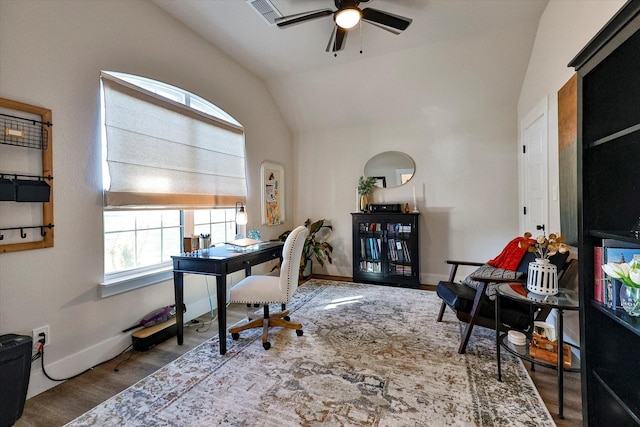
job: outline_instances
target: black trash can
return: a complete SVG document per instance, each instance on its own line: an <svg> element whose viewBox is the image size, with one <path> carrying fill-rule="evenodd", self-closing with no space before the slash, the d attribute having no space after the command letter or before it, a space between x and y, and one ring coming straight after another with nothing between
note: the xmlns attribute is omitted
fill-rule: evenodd
<svg viewBox="0 0 640 427"><path fill-rule="evenodd" d="M0 383L2 386L0 389L0 427L8 427L13 425L21 416L23 412L29 382L31 366L32 340L31 336L27 336L12 334L0 335Z"/></svg>

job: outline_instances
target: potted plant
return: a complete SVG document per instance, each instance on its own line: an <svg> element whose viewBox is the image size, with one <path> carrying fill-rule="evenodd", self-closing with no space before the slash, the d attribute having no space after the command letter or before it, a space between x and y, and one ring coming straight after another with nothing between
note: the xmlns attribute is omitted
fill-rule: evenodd
<svg viewBox="0 0 640 427"><path fill-rule="evenodd" d="M304 225L309 231L304 243L300 264L299 273L299 278L308 278L311 274L311 265L314 258L323 267L325 262L332 263L331 253L333 249L332 245L325 240L333 229L331 225L325 225L325 218L314 222L307 218ZM282 233L279 237L279 241L285 241L291 230Z"/></svg>
<svg viewBox="0 0 640 427"><path fill-rule="evenodd" d="M360 176L358 183L358 193L360 196L360 210L365 211L369 203L369 195L372 193L376 180L374 177L366 177Z"/></svg>

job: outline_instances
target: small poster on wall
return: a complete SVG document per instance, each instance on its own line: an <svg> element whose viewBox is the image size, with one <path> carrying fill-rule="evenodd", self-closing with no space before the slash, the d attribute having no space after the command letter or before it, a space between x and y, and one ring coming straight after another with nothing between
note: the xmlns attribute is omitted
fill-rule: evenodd
<svg viewBox="0 0 640 427"><path fill-rule="evenodd" d="M262 192L261 196L262 208L262 224L267 225L277 225L282 224L285 220L284 187L284 170L282 166L278 164L269 162L263 162L261 166L261 170Z"/></svg>

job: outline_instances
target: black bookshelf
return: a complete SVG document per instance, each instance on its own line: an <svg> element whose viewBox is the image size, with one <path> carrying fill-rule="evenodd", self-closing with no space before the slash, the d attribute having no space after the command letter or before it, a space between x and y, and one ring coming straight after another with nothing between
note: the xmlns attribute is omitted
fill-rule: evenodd
<svg viewBox="0 0 640 427"><path fill-rule="evenodd" d="M380 213L352 213L353 243L353 281L358 282L416 288L420 286L418 213L394 213L382 212Z"/></svg>
<svg viewBox="0 0 640 427"><path fill-rule="evenodd" d="M594 249L612 239L640 248L639 234L630 231L640 214L640 0L630 0L623 7L570 63L578 72L578 187L581 349L583 400L583 423L590 426L611 425L640 425L640 366L637 362L637 356L640 352L640 319L629 316L622 309L610 308L594 299L595 280Z"/></svg>

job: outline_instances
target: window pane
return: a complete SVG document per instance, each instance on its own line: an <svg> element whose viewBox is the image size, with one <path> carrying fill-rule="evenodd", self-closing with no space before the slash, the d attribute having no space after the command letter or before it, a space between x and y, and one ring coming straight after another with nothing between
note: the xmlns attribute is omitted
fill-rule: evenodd
<svg viewBox="0 0 640 427"><path fill-rule="evenodd" d="M105 274L106 274L133 268L135 267L135 248L134 244L135 240L135 232L124 232L120 233L105 234Z"/></svg>
<svg viewBox="0 0 640 427"><path fill-rule="evenodd" d="M104 229L105 233L110 232L116 231L133 230L135 229L135 213L129 212L105 211L104 214Z"/></svg>
<svg viewBox="0 0 640 427"><path fill-rule="evenodd" d="M179 255L181 251L180 236L180 227L174 228L166 228L162 230L163 235L163 239L162 262L170 261L172 255Z"/></svg>
<svg viewBox="0 0 640 427"><path fill-rule="evenodd" d="M211 212L216 210L194 210L194 224L208 224L210 221Z"/></svg>
<svg viewBox="0 0 640 427"><path fill-rule="evenodd" d="M137 236L137 267L149 266L160 263L162 258L161 253L161 240L162 234L160 229L152 229L154 230L138 231Z"/></svg>
<svg viewBox="0 0 640 427"><path fill-rule="evenodd" d="M161 211L162 215L163 227L180 227L181 223L180 222L180 211L176 210L172 211Z"/></svg>
<svg viewBox="0 0 640 427"><path fill-rule="evenodd" d="M137 218L137 226L138 230L143 229L158 228L162 226L162 211L143 211L138 213Z"/></svg>
<svg viewBox="0 0 640 427"><path fill-rule="evenodd" d="M212 227L211 239L212 237L212 243L215 244L219 244L229 240L226 235L225 230L225 224L223 223L220 223L216 224L212 224L211 229Z"/></svg>
<svg viewBox="0 0 640 427"><path fill-rule="evenodd" d="M211 221L214 222L224 222L226 219L227 211L229 211L229 209L214 209L212 210L211 211ZM230 220L234 220L233 215L232 217L231 215Z"/></svg>

